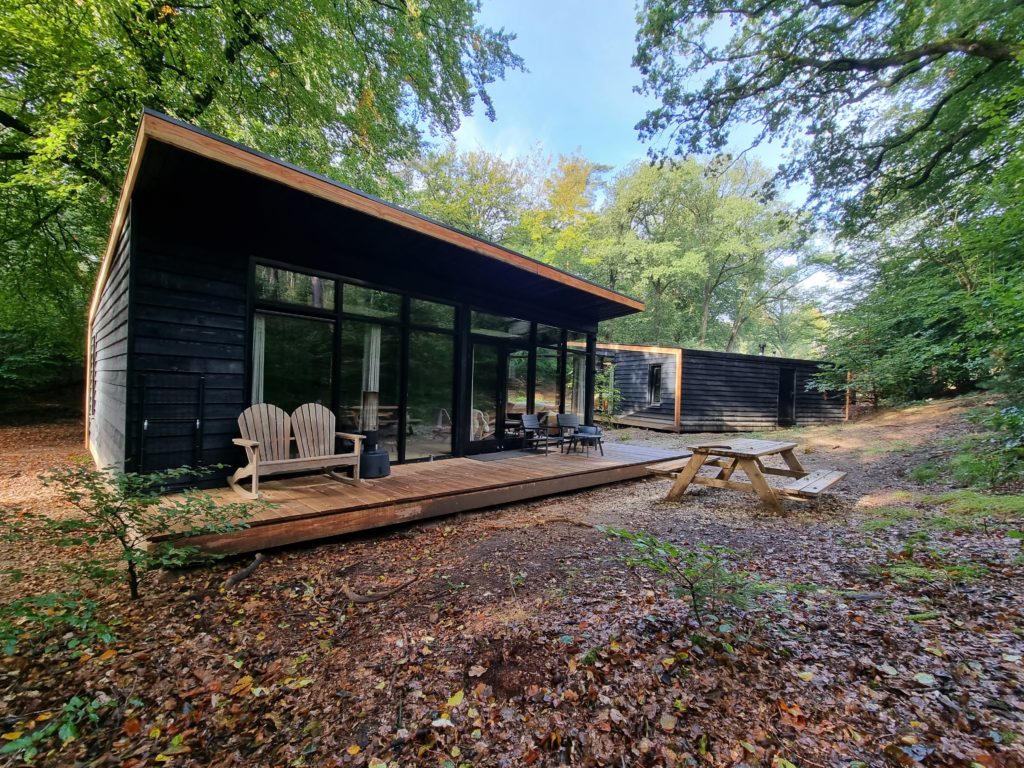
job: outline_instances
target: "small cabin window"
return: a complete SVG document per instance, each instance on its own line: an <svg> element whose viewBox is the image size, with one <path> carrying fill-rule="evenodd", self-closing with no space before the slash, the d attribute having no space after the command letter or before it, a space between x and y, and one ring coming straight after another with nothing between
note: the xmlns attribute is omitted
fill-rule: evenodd
<svg viewBox="0 0 1024 768"><path fill-rule="evenodd" d="M329 310L333 310L335 305L335 280L261 264L257 264L255 270L256 298Z"/></svg>
<svg viewBox="0 0 1024 768"><path fill-rule="evenodd" d="M648 387L648 405L660 405L662 398L662 364L652 364L649 366Z"/></svg>

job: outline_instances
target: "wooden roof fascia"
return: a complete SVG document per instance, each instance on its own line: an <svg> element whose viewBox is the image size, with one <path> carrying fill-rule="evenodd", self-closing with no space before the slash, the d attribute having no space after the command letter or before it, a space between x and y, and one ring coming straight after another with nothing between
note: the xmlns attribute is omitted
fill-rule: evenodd
<svg viewBox="0 0 1024 768"><path fill-rule="evenodd" d="M681 347L665 347L648 345L632 344L624 344L604 342L597 342L598 349L645 352L674 355L681 352Z"/></svg>
<svg viewBox="0 0 1024 768"><path fill-rule="evenodd" d="M124 181L112 221L105 250L100 262L87 317L86 355L84 421L84 438L87 449L93 453L90 441L90 413L89 406L92 401L92 369L93 363L92 352L92 327L102 294L108 278L110 268L124 223L145 149L148 142L144 117L138 127Z"/></svg>

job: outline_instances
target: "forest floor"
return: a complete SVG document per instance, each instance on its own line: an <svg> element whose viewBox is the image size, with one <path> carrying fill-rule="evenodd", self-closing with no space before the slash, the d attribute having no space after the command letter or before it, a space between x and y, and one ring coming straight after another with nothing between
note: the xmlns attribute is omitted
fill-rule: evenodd
<svg viewBox="0 0 1024 768"><path fill-rule="evenodd" d="M948 451L948 437L974 429L962 416L982 398L966 398L874 413L848 424L771 433L800 442L798 454L807 466L841 468L850 474L832 495L772 516L749 494L706 488L688 492L681 504L662 501L671 481L653 478L270 553L251 576L226 591L221 584L249 558L155 577L133 603L109 585L91 590L104 618L115 623L117 642L70 650L57 638L0 658L0 736L9 741L46 724L73 695L95 703L73 741L42 743L37 765L310 766L658 766L691 765L832 766L1024 766L1024 561L1018 532L1024 525L1024 498L916 484L909 470ZM681 546L720 545L731 549L730 563L764 584L753 607L697 625L690 606L649 570L627 564L630 546L601 532L598 524L648 532ZM82 453L79 422L0 428L0 503L10 509L64 515L60 500L38 480L38 473ZM3 569L24 571L20 579L0 575L4 600L53 587L58 574L40 568L85 555L41 540L30 548L0 541ZM695 437L621 430L610 438L682 446ZM365 594L400 585L418 578L386 600L355 605L344 590Z"/></svg>

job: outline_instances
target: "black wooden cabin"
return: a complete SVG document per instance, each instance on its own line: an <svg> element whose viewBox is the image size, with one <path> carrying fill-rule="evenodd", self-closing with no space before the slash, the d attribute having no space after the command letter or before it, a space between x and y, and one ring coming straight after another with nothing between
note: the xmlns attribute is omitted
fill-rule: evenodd
<svg viewBox="0 0 1024 768"><path fill-rule="evenodd" d="M575 412L589 422L592 417L598 322L642 310L643 303L157 113L144 113L90 307L86 439L97 464L142 472L186 465L236 464L237 416L253 402L271 402L289 411L305 401L331 406L346 432L362 428L370 393L384 442L394 462L436 459L515 447L512 426L520 413Z"/></svg>
<svg viewBox="0 0 1024 768"><path fill-rule="evenodd" d="M847 418L848 406L846 392L823 392L812 388L813 378L825 364L819 361L644 345L598 344L602 360L614 365L614 381L620 397L615 416L617 423L678 432L726 432L770 429L840 422Z"/></svg>

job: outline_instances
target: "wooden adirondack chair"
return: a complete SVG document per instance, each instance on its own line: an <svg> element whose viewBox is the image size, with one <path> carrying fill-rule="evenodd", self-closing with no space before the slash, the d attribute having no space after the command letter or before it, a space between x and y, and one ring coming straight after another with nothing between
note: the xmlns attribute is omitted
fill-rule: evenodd
<svg viewBox="0 0 1024 768"><path fill-rule="evenodd" d="M228 477L229 486L247 499L259 499L259 479L267 476L311 470L325 470L332 478L358 484L360 447L363 436L335 431L336 421L334 414L326 407L313 403L303 404L290 416L279 407L261 402L245 410L237 419L242 437L233 440L234 444L244 447L249 462ZM352 452L336 453L335 447L335 437L342 437L355 443ZM347 466L352 467L352 477L339 474L333 470ZM298 458L291 457L292 430L298 453ZM246 478L251 478L251 490L246 490L239 483Z"/></svg>

